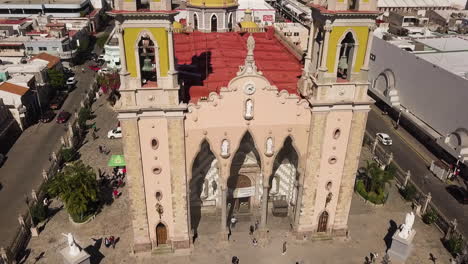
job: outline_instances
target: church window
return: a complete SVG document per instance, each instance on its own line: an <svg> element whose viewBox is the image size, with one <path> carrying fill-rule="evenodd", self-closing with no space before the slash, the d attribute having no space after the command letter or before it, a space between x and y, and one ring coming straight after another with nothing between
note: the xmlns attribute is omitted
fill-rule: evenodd
<svg viewBox="0 0 468 264"><path fill-rule="evenodd" d="M138 44L138 50L140 66L141 79L142 85L147 85L151 83L156 83L157 79L156 64L156 51L154 43L149 36L145 34L141 38Z"/></svg>

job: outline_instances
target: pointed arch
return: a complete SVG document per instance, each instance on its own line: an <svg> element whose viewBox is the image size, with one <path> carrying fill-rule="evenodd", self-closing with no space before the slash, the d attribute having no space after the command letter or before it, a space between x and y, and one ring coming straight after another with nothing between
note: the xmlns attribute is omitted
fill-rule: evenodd
<svg viewBox="0 0 468 264"><path fill-rule="evenodd" d="M297 151L292 144L292 138L289 136L287 136L284 141L282 146L275 157L273 163L272 175L268 178L270 189L269 196L275 196L284 197L289 204L295 204L297 196L296 186L299 179L298 167L299 161L299 155Z"/></svg>
<svg viewBox="0 0 468 264"><path fill-rule="evenodd" d="M231 31L233 30L233 14L231 11L228 15L228 21L227 26L228 24L228 30Z"/></svg>
<svg viewBox="0 0 468 264"><path fill-rule="evenodd" d="M337 43L337 47L336 52L334 69L336 73L338 78L349 80L351 75L353 74L353 69L356 61L357 55L359 49L358 36L356 32L351 28L349 28L345 31L344 31ZM340 63L348 69L344 70L342 66L340 71ZM346 76L343 75L346 74Z"/></svg>
<svg viewBox="0 0 468 264"><path fill-rule="evenodd" d="M157 81L161 77L160 68L159 45L154 35L148 30L145 29L140 31L135 39L134 45L135 53L135 60L137 77L143 81L142 70L144 58L142 60L140 52L142 52L141 44L144 38L148 38L150 41L152 46L151 49L153 49L152 56L155 58L151 60L152 65L154 62L155 72L155 77Z"/></svg>
<svg viewBox="0 0 468 264"><path fill-rule="evenodd" d="M319 233L327 232L328 226L329 214L325 209L319 216L317 231Z"/></svg>
<svg viewBox="0 0 468 264"><path fill-rule="evenodd" d="M210 32L217 32L218 30L218 17L214 12L210 17Z"/></svg>
<svg viewBox="0 0 468 264"><path fill-rule="evenodd" d="M199 26L198 24L199 22L199 18L197 13L195 11L193 14L194 26L194 30L198 30Z"/></svg>
<svg viewBox="0 0 468 264"><path fill-rule="evenodd" d="M167 226L163 221L159 221L155 228L156 238L156 242L157 246L163 245L167 244L168 240L168 231Z"/></svg>

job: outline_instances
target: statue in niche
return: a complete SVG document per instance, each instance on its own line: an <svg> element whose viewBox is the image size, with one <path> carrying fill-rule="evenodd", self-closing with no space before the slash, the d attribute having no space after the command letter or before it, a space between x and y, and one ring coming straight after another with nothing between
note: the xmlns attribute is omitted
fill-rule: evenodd
<svg viewBox="0 0 468 264"><path fill-rule="evenodd" d="M251 99L249 99L246 101L245 110L245 118L248 119L248 120L253 118L253 103Z"/></svg>
<svg viewBox="0 0 468 264"><path fill-rule="evenodd" d="M403 224L402 225L400 229L399 236L404 239L408 239L412 230L412 227L414 223L415 216L413 212L409 212L411 213L407 213L405 219L405 223Z"/></svg>
<svg viewBox="0 0 468 264"><path fill-rule="evenodd" d="M225 157L229 156L229 141L226 139L225 138L222 142L221 149L221 156Z"/></svg>
<svg viewBox="0 0 468 264"><path fill-rule="evenodd" d="M273 139L270 137L269 137L266 142L266 155L273 155L274 151Z"/></svg>

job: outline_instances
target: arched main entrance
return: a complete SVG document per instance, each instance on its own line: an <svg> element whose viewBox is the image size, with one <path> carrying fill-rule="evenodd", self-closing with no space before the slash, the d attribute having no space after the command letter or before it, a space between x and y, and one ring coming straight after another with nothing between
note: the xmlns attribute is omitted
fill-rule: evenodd
<svg viewBox="0 0 468 264"><path fill-rule="evenodd" d="M217 24L218 24L217 20L217 16L213 14L211 18L211 32L217 32Z"/></svg>
<svg viewBox="0 0 468 264"><path fill-rule="evenodd" d="M227 179L228 195L228 213L229 217L236 214L240 214L251 213L251 208L257 202L256 196L258 196L255 188L256 182L261 180L260 171L261 166L259 154L255 147L254 141L251 135L247 132L242 139L240 143L239 148L235 154L232 161L229 178Z"/></svg>
<svg viewBox="0 0 468 264"><path fill-rule="evenodd" d="M320 216L318 225L317 232L325 232L327 231L328 217L329 215L327 211L324 211Z"/></svg>
<svg viewBox="0 0 468 264"><path fill-rule="evenodd" d="M163 245L166 244L167 240L167 230L165 225L161 223L159 223L156 227L156 232L157 246Z"/></svg>
<svg viewBox="0 0 468 264"><path fill-rule="evenodd" d="M233 213L249 213L251 206L251 197L255 192L255 188L252 184L251 180L247 176L243 175L238 175L238 177L230 177L228 183L228 188L233 191L231 202L231 205L233 209Z"/></svg>

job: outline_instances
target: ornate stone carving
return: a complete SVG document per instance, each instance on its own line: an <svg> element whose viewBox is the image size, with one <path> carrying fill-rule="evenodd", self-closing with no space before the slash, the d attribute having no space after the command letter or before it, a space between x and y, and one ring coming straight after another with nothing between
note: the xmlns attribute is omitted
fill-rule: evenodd
<svg viewBox="0 0 468 264"><path fill-rule="evenodd" d="M252 99L247 99L245 102L245 110L244 117L246 120L250 120L253 119L253 109L254 107Z"/></svg>
<svg viewBox="0 0 468 264"><path fill-rule="evenodd" d="M230 145L229 140L225 139L222 141L221 148L221 156L224 158L228 158L230 155L229 150L230 152Z"/></svg>
<svg viewBox="0 0 468 264"><path fill-rule="evenodd" d="M266 156L271 157L274 153L274 142L272 137L268 137L266 141L266 145L265 154Z"/></svg>
<svg viewBox="0 0 468 264"><path fill-rule="evenodd" d="M254 53L255 43L254 36L250 35L247 40L247 50L248 48L247 54L244 65L239 66L239 71L237 72L237 76L244 75L254 75L252 74L262 75L261 71L257 71L257 69L254 58Z"/></svg>
<svg viewBox="0 0 468 264"><path fill-rule="evenodd" d="M67 237L67 241L69 248L69 252L68 252L70 256L77 256L80 252L80 250L76 244L74 240L74 238L72 234L71 233L67 233L67 234L62 233L63 236Z"/></svg>

